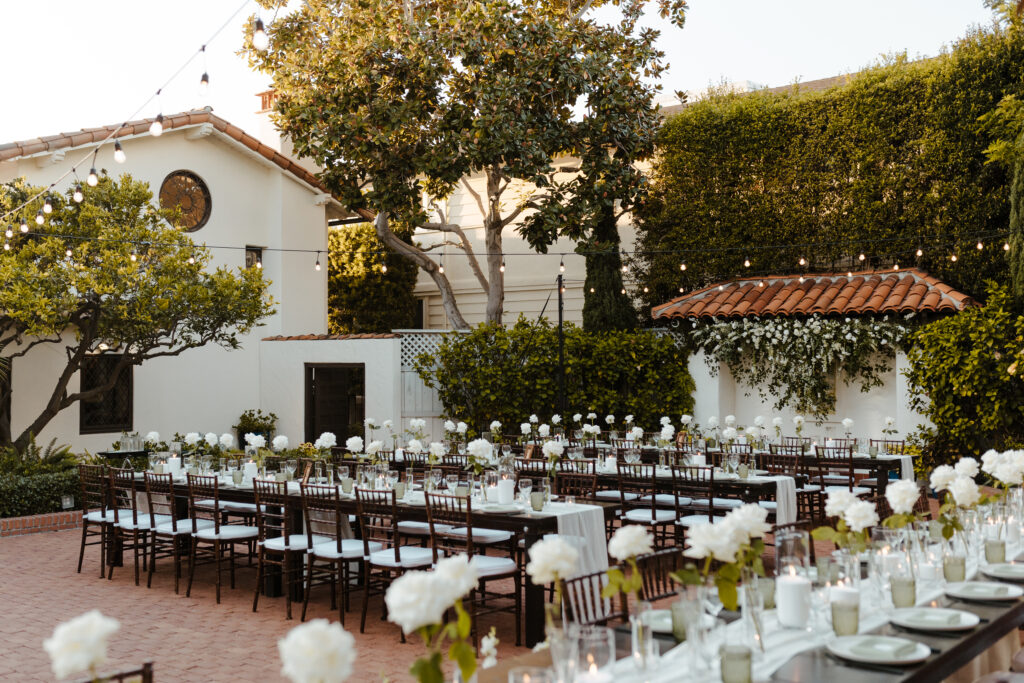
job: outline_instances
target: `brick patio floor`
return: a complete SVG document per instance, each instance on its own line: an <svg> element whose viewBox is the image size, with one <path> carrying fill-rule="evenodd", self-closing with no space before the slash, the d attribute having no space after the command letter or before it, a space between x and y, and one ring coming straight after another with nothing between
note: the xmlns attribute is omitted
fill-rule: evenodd
<svg viewBox="0 0 1024 683"><path fill-rule="evenodd" d="M285 619L284 598L261 598L259 612L251 612L255 569L240 569L236 590L223 589L221 605L215 603L212 565L198 567L191 598L173 594L173 565L169 559L158 565L151 590L134 584L130 553L126 553L126 566L115 570L113 581L99 579L99 549L95 546L87 548L82 574L75 573L81 531L73 530L0 538L0 638L4 653L0 658L0 680L24 683L54 680L42 643L59 623L94 608L121 621L121 629L109 647L109 670L137 666L146 660L154 660L156 681L248 682L283 681L276 642L299 622L300 604L291 622ZM351 681L408 681L408 667L424 650L417 637L402 645L397 625L381 620L382 598L371 598L366 633L358 633L361 598L355 597L345 625L354 634L360 658ZM499 659L528 651L515 646L511 615L492 615L482 618L482 635L495 623L500 637ZM308 617L336 620L337 612L331 611L326 587L313 593Z"/></svg>

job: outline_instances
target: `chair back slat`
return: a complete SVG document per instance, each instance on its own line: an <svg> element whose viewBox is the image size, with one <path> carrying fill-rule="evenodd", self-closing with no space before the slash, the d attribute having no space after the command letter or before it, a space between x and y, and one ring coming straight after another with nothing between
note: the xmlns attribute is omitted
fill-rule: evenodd
<svg viewBox="0 0 1024 683"><path fill-rule="evenodd" d="M557 472L555 479L555 493L560 496L573 496L580 500L591 500L596 497L597 483L597 475L572 472Z"/></svg>
<svg viewBox="0 0 1024 683"><path fill-rule="evenodd" d="M82 464L78 466L79 472L80 494L81 498L80 502L84 516L94 511L98 511L105 515L109 501L110 486L106 465L88 465Z"/></svg>
<svg viewBox="0 0 1024 683"><path fill-rule="evenodd" d="M446 556L464 553L472 558L474 554L472 500L468 497L425 492L425 497L434 563ZM446 528L458 527L466 529L465 536L456 536L446 533Z"/></svg>
<svg viewBox="0 0 1024 683"><path fill-rule="evenodd" d="M715 481L715 467L707 466L675 466L671 468L673 494L677 518L695 511L703 512L706 508L709 521L713 521L715 510L715 500L719 493ZM697 500L707 500L707 506L697 506L692 503Z"/></svg>
<svg viewBox="0 0 1024 683"><path fill-rule="evenodd" d="M597 459L579 459L575 460L566 458L560 458L557 464L557 470L560 472L572 472L584 474L596 474Z"/></svg>
<svg viewBox="0 0 1024 683"><path fill-rule="evenodd" d="M384 549L393 548L395 563L400 565L397 502L394 490L377 490L356 488L357 511L364 544L364 554L370 556L370 542L380 543Z"/></svg>
<svg viewBox="0 0 1024 683"><path fill-rule="evenodd" d="M619 594L615 599L603 598L601 594L608 581L607 572L599 571L564 580L562 586L562 597L569 621L581 625L606 625L612 621L618 620L625 621L627 617L624 602Z"/></svg>
<svg viewBox="0 0 1024 683"><path fill-rule="evenodd" d="M905 455L905 440L873 439L869 439L869 445L877 447L879 453L885 453L893 455Z"/></svg>
<svg viewBox="0 0 1024 683"><path fill-rule="evenodd" d="M205 520L214 522L214 532L219 536L221 523L221 515L218 480L216 476L187 474L187 478L189 494L189 516L192 521L192 534L198 533L198 521Z"/></svg>
<svg viewBox="0 0 1024 683"><path fill-rule="evenodd" d="M148 508L151 519L155 519L157 514L170 517L173 531L177 534L178 526L178 517L173 478L171 474L158 474L146 471L144 475L145 486L148 502Z"/></svg>
<svg viewBox="0 0 1024 683"><path fill-rule="evenodd" d="M121 519L123 512L131 510L131 521L134 525L138 526L138 514L135 472L133 468L116 468L110 467L110 481L115 524L128 520Z"/></svg>
<svg viewBox="0 0 1024 683"><path fill-rule="evenodd" d="M678 592L679 586L669 575L682 568L684 564L684 557L680 548L674 547L637 557L636 562L642 581L641 595L643 600L650 602L659 600L673 596Z"/></svg>
<svg viewBox="0 0 1024 683"><path fill-rule="evenodd" d="M291 518L291 508L288 504L287 483L271 480L253 479L253 485L256 508L256 518L260 541L279 536L284 538L284 546L288 549L292 527Z"/></svg>
<svg viewBox="0 0 1024 683"><path fill-rule="evenodd" d="M98 678L84 679L76 683L93 683L97 680L102 680L111 683L153 683L154 679L152 662L146 662L142 667L135 669L104 674Z"/></svg>
<svg viewBox="0 0 1024 683"><path fill-rule="evenodd" d="M333 486L310 484L300 485L308 548L313 546L313 536L328 538L335 542L336 551L341 554L347 519L346 513L342 510L338 485Z"/></svg>

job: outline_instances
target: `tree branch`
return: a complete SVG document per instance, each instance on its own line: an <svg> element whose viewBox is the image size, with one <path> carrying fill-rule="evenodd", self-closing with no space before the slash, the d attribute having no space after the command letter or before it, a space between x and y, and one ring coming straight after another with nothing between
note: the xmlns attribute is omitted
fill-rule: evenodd
<svg viewBox="0 0 1024 683"><path fill-rule="evenodd" d="M464 177L459 180L474 199L480 212L481 218L485 218L487 214L487 211L484 206L482 198L478 192L473 189L467 179Z"/></svg>

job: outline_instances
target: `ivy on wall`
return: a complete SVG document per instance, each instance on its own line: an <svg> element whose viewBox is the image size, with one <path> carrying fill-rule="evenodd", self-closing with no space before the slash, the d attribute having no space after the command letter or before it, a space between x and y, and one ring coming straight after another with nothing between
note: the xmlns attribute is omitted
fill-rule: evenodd
<svg viewBox="0 0 1024 683"><path fill-rule="evenodd" d="M773 398L775 411L787 408L822 419L834 412L836 400L833 378L838 375L848 385L857 384L863 392L882 385L896 352L908 334L909 327L906 321L888 316L879 319L857 318L824 318L816 315L806 319L788 318L744 318L740 320L709 323L693 322L692 342L705 351L707 363L713 374L717 374L720 363L726 365L738 383L750 391L756 389L763 399Z"/></svg>

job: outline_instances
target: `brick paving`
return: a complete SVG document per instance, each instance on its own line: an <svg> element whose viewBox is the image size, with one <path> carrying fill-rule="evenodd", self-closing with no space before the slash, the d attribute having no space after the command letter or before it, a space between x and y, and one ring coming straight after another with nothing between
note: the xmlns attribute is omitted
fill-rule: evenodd
<svg viewBox="0 0 1024 683"><path fill-rule="evenodd" d="M42 642L58 623L95 608L120 621L122 627L109 646L110 669L135 667L147 660L154 660L156 681L250 682L282 682L276 641L299 622L300 604L291 622L285 619L284 598L261 598L259 612L251 612L255 569L240 569L236 590L223 588L221 605L215 603L212 566L198 566L191 599L173 592L173 565L169 559L158 565L151 590L134 584L130 553L126 553L126 566L115 570L113 581L99 579L99 547L88 547L82 573L75 573L81 531L70 530L0 538L0 641L5 655L0 656L0 681L27 683L54 680ZM409 681L408 667L424 650L418 637L402 645L397 625L381 620L382 597L371 598L366 633L358 634L360 597L354 597L345 627L353 633L360 656L352 681ZM528 650L515 647L511 615L490 615L482 618L482 635L495 623L500 639L499 658L512 657ZM337 619L337 612L331 611L326 587L313 593L308 617Z"/></svg>

